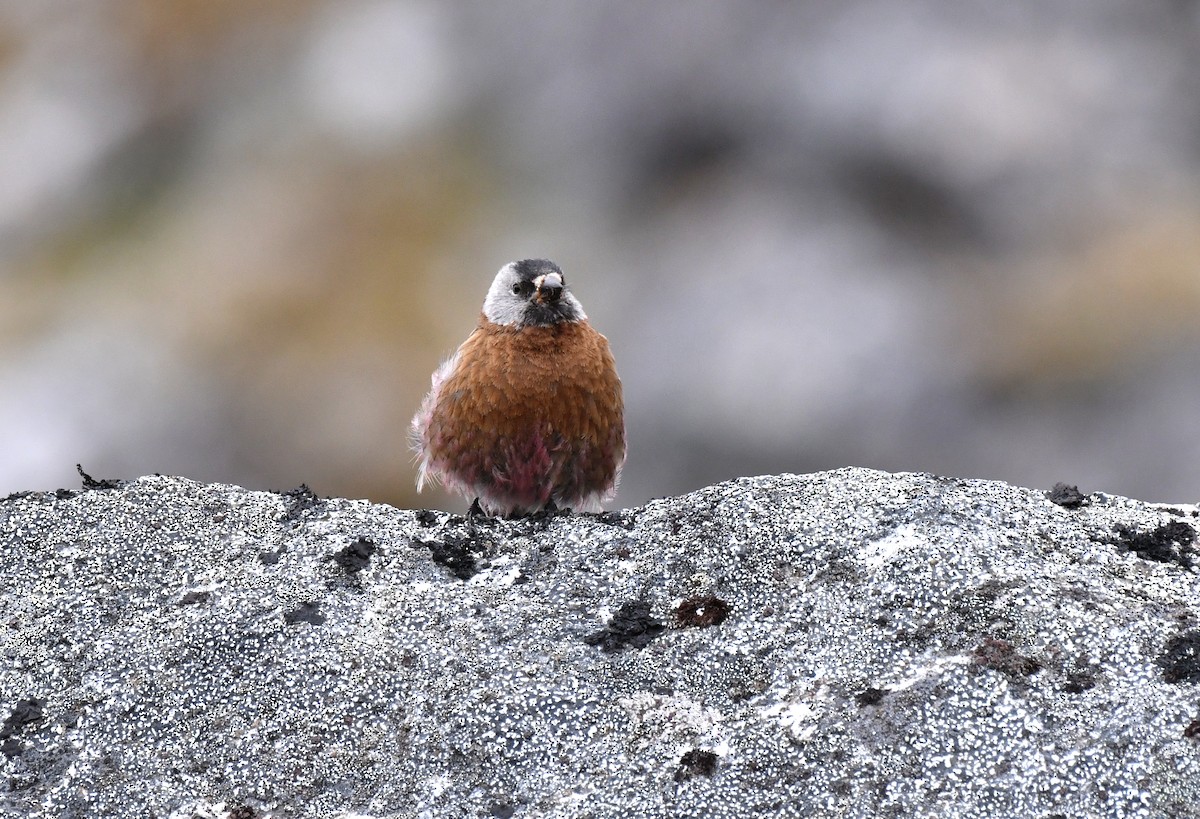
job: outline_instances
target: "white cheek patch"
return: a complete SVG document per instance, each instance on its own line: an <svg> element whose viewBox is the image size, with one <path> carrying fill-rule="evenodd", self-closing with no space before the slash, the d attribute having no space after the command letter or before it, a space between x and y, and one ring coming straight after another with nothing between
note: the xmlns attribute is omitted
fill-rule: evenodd
<svg viewBox="0 0 1200 819"><path fill-rule="evenodd" d="M502 267L492 282L484 302L483 311L488 320L495 324L506 325L514 325L519 324L524 313L524 301L511 292L511 286L519 280L513 264L511 263Z"/></svg>

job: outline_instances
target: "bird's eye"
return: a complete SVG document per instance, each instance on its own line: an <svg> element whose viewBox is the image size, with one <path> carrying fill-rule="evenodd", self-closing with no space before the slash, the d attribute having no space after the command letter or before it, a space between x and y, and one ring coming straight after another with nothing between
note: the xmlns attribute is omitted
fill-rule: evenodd
<svg viewBox="0 0 1200 819"><path fill-rule="evenodd" d="M533 283L528 281L521 281L513 284L511 289L513 294L524 297L530 295L534 289Z"/></svg>

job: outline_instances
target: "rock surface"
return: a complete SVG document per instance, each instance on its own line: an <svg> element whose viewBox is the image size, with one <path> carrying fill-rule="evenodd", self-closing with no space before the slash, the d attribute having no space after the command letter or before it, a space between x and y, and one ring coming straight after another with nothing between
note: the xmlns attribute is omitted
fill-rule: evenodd
<svg viewBox="0 0 1200 819"><path fill-rule="evenodd" d="M72 492L18 494L0 502L3 658L0 680L1 814L14 816L301 817L1200 816L1200 589L1196 507L1154 505L1106 495L1023 489L999 483L847 469L827 473L742 479L613 514L470 523L459 517L315 496L304 488L283 495L159 476Z"/></svg>

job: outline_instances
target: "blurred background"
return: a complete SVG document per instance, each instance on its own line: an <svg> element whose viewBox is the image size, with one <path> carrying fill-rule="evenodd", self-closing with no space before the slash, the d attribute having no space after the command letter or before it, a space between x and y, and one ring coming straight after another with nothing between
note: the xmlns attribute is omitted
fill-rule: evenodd
<svg viewBox="0 0 1200 819"><path fill-rule="evenodd" d="M1057 481L1157 501L1200 500L1200 3L1190 0L698 2L438 2L434 0L0 0L0 493L78 485L77 462L98 478L169 473L269 490L307 483L318 493L462 511L467 503L435 493L417 497L404 433L435 368L473 328L490 278L509 259L543 255L559 262L595 325L610 338L625 385L630 452L618 505L627 506L737 476L855 465L997 479L1045 489Z"/></svg>

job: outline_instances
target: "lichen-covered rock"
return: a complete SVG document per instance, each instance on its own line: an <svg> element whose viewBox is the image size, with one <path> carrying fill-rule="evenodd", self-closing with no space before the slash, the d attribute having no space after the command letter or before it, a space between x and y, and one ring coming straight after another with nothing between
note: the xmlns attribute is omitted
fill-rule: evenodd
<svg viewBox="0 0 1200 819"><path fill-rule="evenodd" d="M0 502L3 664L0 674L0 815L58 817L346 817L1200 816L1200 577L1196 571L1198 511L1093 494L1060 506L1044 493L997 483L847 469L823 474L742 479L617 513L493 522L319 497L303 489L281 495L158 476L86 491L17 495Z"/></svg>

